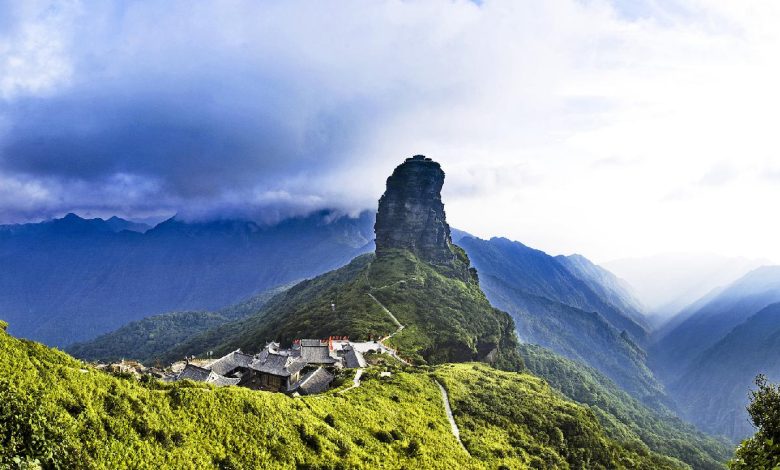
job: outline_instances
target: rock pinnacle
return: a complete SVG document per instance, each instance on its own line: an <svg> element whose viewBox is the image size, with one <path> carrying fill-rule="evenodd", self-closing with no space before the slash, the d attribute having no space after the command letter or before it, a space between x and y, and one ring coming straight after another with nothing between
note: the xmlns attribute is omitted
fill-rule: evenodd
<svg viewBox="0 0 780 470"><path fill-rule="evenodd" d="M387 249L405 249L411 251L421 259L433 263L445 263L451 261L455 256L451 248L451 240L450 229L447 223L441 196L445 175L439 164L421 155L415 155L397 167L387 180L386 191L379 201L375 227L377 256L381 256Z"/></svg>

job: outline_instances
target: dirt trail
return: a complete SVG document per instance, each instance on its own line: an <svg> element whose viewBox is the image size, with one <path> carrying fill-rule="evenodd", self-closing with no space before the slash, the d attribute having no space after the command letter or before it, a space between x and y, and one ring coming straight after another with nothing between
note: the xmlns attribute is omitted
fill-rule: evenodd
<svg viewBox="0 0 780 470"><path fill-rule="evenodd" d="M359 387L361 384L360 380L363 373L364 369L361 368L357 369L357 370L353 379L353 385L337 393L344 393L355 388Z"/></svg>
<svg viewBox="0 0 780 470"><path fill-rule="evenodd" d="M446 390L439 381L434 379L440 390L445 410L446 415L450 424L452 434L453 434L459 443L462 448L468 453L468 451L463 444L460 437L460 432L456 422L455 422L453 414L450 406L448 394Z"/></svg>
<svg viewBox="0 0 780 470"><path fill-rule="evenodd" d="M384 344L384 340L385 341L391 338L395 335L399 333L405 328L392 313L389 309L384 306L373 294L369 293L367 295L371 297L384 311L393 321L398 327L396 331L378 341L388 353L393 357L399 361L407 365L410 365L410 363L400 357L395 349L391 348Z"/></svg>

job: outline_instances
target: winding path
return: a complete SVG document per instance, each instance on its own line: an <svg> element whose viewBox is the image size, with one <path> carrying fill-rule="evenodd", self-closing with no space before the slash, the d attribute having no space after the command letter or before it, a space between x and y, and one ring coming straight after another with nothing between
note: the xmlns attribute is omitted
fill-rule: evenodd
<svg viewBox="0 0 780 470"><path fill-rule="evenodd" d="M395 349L391 348L384 344L384 340L385 341L391 338L402 331L405 327L392 313L389 309L384 306L372 293L366 294L373 299L392 320L398 327L396 331L378 341L390 355L399 361L407 365L411 365L409 362L400 357Z"/></svg>
<svg viewBox="0 0 780 470"><path fill-rule="evenodd" d="M388 338L402 330L405 327L399 321L392 313L392 312L383 305L372 293L366 294L371 297L387 314L399 328L395 333L391 334Z"/></svg>
<svg viewBox="0 0 780 470"><path fill-rule="evenodd" d="M363 373L364 369L360 368L358 368L353 379L353 385L345 389L338 392L339 393L344 393L355 388L359 387L361 384L360 380Z"/></svg>
<svg viewBox="0 0 780 470"><path fill-rule="evenodd" d="M456 422L455 422L453 414L450 406L448 394L446 390L438 380L434 379L439 388L441 392L442 399L444 406L446 415L450 424L451 430L452 433L457 440L460 445L466 453L469 453L465 447L460 437L460 432Z"/></svg>

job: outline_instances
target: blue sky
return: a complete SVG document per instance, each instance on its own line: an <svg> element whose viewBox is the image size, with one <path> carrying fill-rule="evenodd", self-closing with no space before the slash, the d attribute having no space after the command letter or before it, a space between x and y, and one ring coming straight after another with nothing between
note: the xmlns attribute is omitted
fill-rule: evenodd
<svg viewBox="0 0 780 470"><path fill-rule="evenodd" d="M726 255L780 259L780 229L772 214L772 201L780 200L780 161L776 129L780 64L777 2L745 0L610 2L593 0L374 2L164 2L0 1L0 224L39 220L73 211L86 215L161 216L179 213L183 217L245 216L264 220L330 206L350 212L374 208L388 174L404 157L421 152L441 162L448 174L444 198L452 224L481 236L504 235L554 253L580 252L599 260L672 251L708 251Z"/></svg>

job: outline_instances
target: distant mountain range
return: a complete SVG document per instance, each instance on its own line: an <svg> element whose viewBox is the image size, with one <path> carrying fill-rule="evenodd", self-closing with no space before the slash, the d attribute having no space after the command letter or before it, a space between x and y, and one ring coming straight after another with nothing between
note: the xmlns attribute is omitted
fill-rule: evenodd
<svg viewBox="0 0 780 470"><path fill-rule="evenodd" d="M699 355L670 387L670 391L680 404L684 416L704 430L713 434L723 434L735 440L745 438L754 432L746 411L748 403L748 390L755 387L753 381L758 374L763 374L773 382L780 381L780 303L774 303L764 308L734 328L717 342Z"/></svg>
<svg viewBox="0 0 780 470"><path fill-rule="evenodd" d="M635 294L644 306L647 322L655 329L663 326L679 312L714 290L728 285L752 270L769 263L765 260L729 257L707 254L678 254L671 253L639 258L631 258L611 261L601 265L631 285Z"/></svg>
<svg viewBox="0 0 780 470"><path fill-rule="evenodd" d="M289 345L296 339L347 335L357 341L381 340L393 353L391 377L367 369L365 387L408 387L398 380L410 375L431 386L431 378L443 381L453 400L455 418L465 421L463 446L483 460L507 459L507 448L546 455L545 459L529 460L517 453L526 466L577 466L587 461L603 468L720 468L728 453L722 442L703 435L673 416L669 397L648 366L647 346L652 347L654 365L663 373L690 420L715 432L739 433L732 407L734 395L701 388L729 384L735 392L750 378L752 363L775 368L780 335L773 326L778 307L766 307L780 287L780 272L761 270L701 301L680 316L657 342L628 283L579 255L555 257L502 237L483 240L448 227L440 193L445 175L437 163L417 155L395 169L379 205L374 243L374 215L366 212L356 219L325 211L267 226L236 220L192 224L173 218L152 228L119 219L83 219L74 215L44 223L0 227L0 263L11 268L0 271L1 310L15 332L57 344L71 344L67 351L82 358L100 360L130 358L166 362L213 351L216 356L238 349L257 353L269 340ZM18 342L1 333L19 378L29 384L48 356L52 365L72 364L67 357L32 343ZM64 390L86 383L101 396L116 388L113 379L93 378L89 366L75 364L52 372L55 393L68 398ZM430 397L413 398L418 392L394 388L387 400L417 410L431 403ZM81 413L78 403L45 400L50 413ZM141 393L133 380L123 387L129 395L103 406L107 413ZM697 342L678 365L663 350L677 355L677 342ZM549 422L556 425L542 440L562 453L546 451L532 441ZM156 396L170 393L177 409L188 400L175 384ZM551 400L545 384L532 375L543 377L559 392ZM14 404L25 400L22 386L9 396ZM582 416L562 417L565 409L583 410ZM331 421L340 423L344 414L331 411ZM484 365L524 374L505 375ZM416 423L403 427L404 433L416 433ZM338 399L343 411L357 405ZM573 440L584 429L593 438ZM299 431L298 438L311 441L308 432ZM223 434L231 435L233 418ZM477 361L485 364L442 365ZM189 429L181 442L194 438ZM577 447L575 454L561 443Z"/></svg>
<svg viewBox="0 0 780 470"><path fill-rule="evenodd" d="M749 390L756 375L762 373L775 380L780 379L780 266L757 268L731 284L704 297L681 312L666 328L658 332L658 339L651 347L651 364L656 373L667 385L670 392L679 405L685 417L708 432L725 435L735 440L743 438L753 432L745 408Z"/></svg>
<svg viewBox="0 0 780 470"><path fill-rule="evenodd" d="M677 315L670 325L657 333L657 339L652 348L653 363L664 379L671 382L677 380L680 374L690 366L692 362L706 350L714 345L734 328L768 305L780 301L780 266L758 268L726 287L714 292L693 304Z"/></svg>
<svg viewBox="0 0 780 470"><path fill-rule="evenodd" d="M668 404L662 386L653 376L646 363L646 354L643 348L649 340L648 328L643 320L639 305L627 286L613 275L581 256L553 257L543 252L503 238L481 239L463 236L458 242L468 254L479 274L481 286L492 304L512 314L522 341L547 347L557 353L589 365L605 374L634 396L651 406L662 407Z"/></svg>
<svg viewBox="0 0 780 470"><path fill-rule="evenodd" d="M0 311L14 334L59 346L89 339L150 315L171 311L216 310L273 287L310 277L343 265L359 254L373 250L373 214L367 212L354 219L327 210L304 217L292 218L271 226L262 226L253 222L237 220L191 223L172 218L152 228L114 217L108 220L81 218L73 214L43 223L0 226Z"/></svg>
<svg viewBox="0 0 780 470"><path fill-rule="evenodd" d="M171 312L150 316L127 324L116 330L101 335L94 339L81 343L74 343L65 349L69 354L85 360L110 362L125 359L133 359L148 364L161 363L160 359L174 346L188 341L206 331L251 315L262 309L272 297L288 289L291 284L266 291L233 305L214 311L193 311Z"/></svg>

